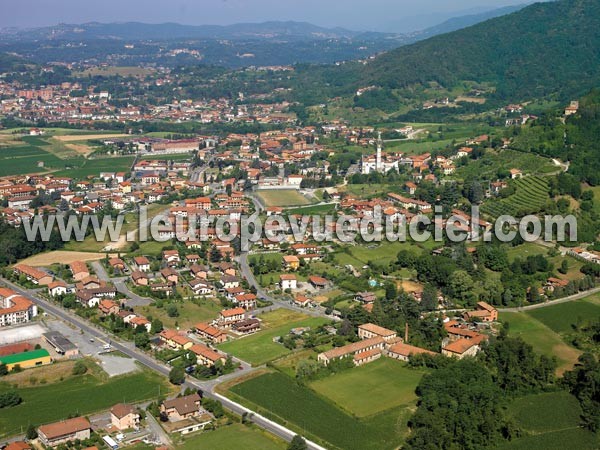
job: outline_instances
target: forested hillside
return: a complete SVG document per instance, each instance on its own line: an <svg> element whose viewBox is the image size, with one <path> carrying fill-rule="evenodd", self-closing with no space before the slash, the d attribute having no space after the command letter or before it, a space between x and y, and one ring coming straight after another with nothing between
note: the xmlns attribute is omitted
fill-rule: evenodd
<svg viewBox="0 0 600 450"><path fill-rule="evenodd" d="M472 80L480 82L490 82L496 85L495 98L516 100L543 96L557 92L564 98L600 84L600 3L596 0L561 0L556 2L534 4L515 13L490 20L462 30L432 38L410 46L400 48L383 55L364 67L362 75L365 84L374 84L391 88L400 88L415 84L435 81L448 88L462 80Z"/></svg>

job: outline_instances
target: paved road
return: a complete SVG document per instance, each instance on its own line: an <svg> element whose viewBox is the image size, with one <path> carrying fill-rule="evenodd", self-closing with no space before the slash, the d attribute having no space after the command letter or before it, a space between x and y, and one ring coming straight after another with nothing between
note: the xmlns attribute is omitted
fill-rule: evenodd
<svg viewBox="0 0 600 450"><path fill-rule="evenodd" d="M592 289L585 291L566 297L561 298L556 300L549 301L542 303L520 307L512 308L506 308L498 309L499 312L517 312L533 310L539 309L552 306L558 304L560 304L578 300L597 293L600 293L600 286Z"/></svg>
<svg viewBox="0 0 600 450"><path fill-rule="evenodd" d="M105 269L99 261L95 261L90 264L100 280L107 282L113 283L118 292L122 293L127 297L126 304L128 307L145 306L152 304L153 300L147 297L143 297L136 294L127 287L126 282L129 277L120 277L110 278Z"/></svg>
<svg viewBox="0 0 600 450"><path fill-rule="evenodd" d="M36 296L34 292L25 289L5 279L0 277L1 281L16 292L32 301L47 312L70 324L79 328L96 339L110 341L114 348L152 370L168 377L170 368L134 347L131 343L124 343L117 340L104 331L94 327L82 318L53 304L46 300ZM220 400L225 408L237 414L247 413L251 415L252 421L262 428L278 436L287 441L291 441L296 433L215 392L214 387L221 379L204 382L188 379L183 387L190 387L194 389L201 389L206 397ZM310 441L306 441L310 450L326 450L326 449ZM241 375L248 372L239 370L235 375ZM228 379L234 378L231 374Z"/></svg>
<svg viewBox="0 0 600 450"><path fill-rule="evenodd" d="M252 286L256 289L257 295L260 298L271 302L278 307L300 312L304 314L316 317L323 317L331 320L335 320L335 318L326 314L324 308L319 306L312 308L303 308L293 304L288 300L282 300L270 295L267 291L262 288L256 279L248 262L248 253L244 252L240 256L236 258L239 263L241 272L243 276L248 282Z"/></svg>

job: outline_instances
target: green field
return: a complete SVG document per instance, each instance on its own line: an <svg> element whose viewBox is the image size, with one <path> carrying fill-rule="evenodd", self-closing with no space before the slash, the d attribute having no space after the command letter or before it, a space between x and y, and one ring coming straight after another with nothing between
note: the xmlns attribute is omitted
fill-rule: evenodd
<svg viewBox="0 0 600 450"><path fill-rule="evenodd" d="M423 375L422 371L409 369L404 363L387 358L381 358L377 361L318 380L310 384L310 387L320 394L330 399L345 410L358 417L369 416L396 407L413 403L417 398L415 390Z"/></svg>
<svg viewBox="0 0 600 450"><path fill-rule="evenodd" d="M551 357L556 357L558 364L558 373L561 374L566 370L571 369L582 352L568 345L562 340L561 336L528 313L523 312L515 313L510 313L500 313L500 320L509 323L509 334L514 337L520 337L526 342L533 346L535 351ZM555 307L553 307L543 309L551 309Z"/></svg>
<svg viewBox="0 0 600 450"><path fill-rule="evenodd" d="M348 450L383 450L397 448L402 442L407 430L405 425L410 412L402 408L389 410L384 413L360 420L345 413L328 400L318 395L310 389L301 385L282 373L277 372L262 375L239 384L231 388L234 397L283 424L294 428L303 434L327 442L326 447Z"/></svg>
<svg viewBox="0 0 600 450"><path fill-rule="evenodd" d="M515 217L520 217L525 215L539 212L549 200L548 187L548 182L546 178L534 176L530 176L513 181L516 190L514 194L504 199L493 199L488 201L483 205L482 210L485 213L497 217L503 215L511 215Z"/></svg>
<svg viewBox="0 0 600 450"><path fill-rule="evenodd" d="M274 337L287 335L292 328L301 327L317 327L328 322L328 320L321 318L310 318L301 314L292 313L293 317L289 320L279 320L269 323L269 317L280 315L278 310L261 316L259 317L264 320L263 325L263 329L258 333L219 345L218 348L223 351L231 354L255 366L261 365L290 353L291 351L279 343L273 341Z"/></svg>
<svg viewBox="0 0 600 450"><path fill-rule="evenodd" d="M50 169L62 169L71 164L66 160L62 160L50 153L45 151L39 147L28 144L0 149L0 176L15 175L44 172ZM42 167L38 166L38 163L43 163Z"/></svg>
<svg viewBox="0 0 600 450"><path fill-rule="evenodd" d="M130 169L134 159L133 155L123 157L110 157L95 159L87 159L79 158L79 163L73 164L73 168L59 171L54 174L58 176L66 176L81 179L91 175L99 175L100 172L120 172L118 171L128 172Z"/></svg>
<svg viewBox="0 0 600 450"><path fill-rule="evenodd" d="M258 191L258 195L266 207L285 207L306 205L310 203L305 197L296 190L262 190Z"/></svg>
<svg viewBox="0 0 600 450"><path fill-rule="evenodd" d="M0 149L0 176L15 175L46 172L51 171L57 176L66 176L76 178L84 178L90 175L97 175L103 171L129 171L130 167L133 162L133 157L117 157L97 159L86 159L65 146L65 144L49 136L45 137L33 136L24 136L20 142L9 142L10 146Z"/></svg>
<svg viewBox="0 0 600 450"><path fill-rule="evenodd" d="M62 382L36 387L17 389L23 399L23 403L15 407L0 409L0 436L9 436L23 432L29 424L38 425L63 419L72 414L78 414L85 415L107 409L120 402L136 402L157 397L160 386L163 395L169 392L169 387L163 378L153 373L145 372L140 372L136 374L112 378L107 381L103 381L92 375L72 378ZM13 387L3 383L0 387L0 392L10 391Z"/></svg>
<svg viewBox="0 0 600 450"><path fill-rule="evenodd" d="M347 252L340 251L335 254L336 263L343 265L350 264L358 269L369 262L386 265L397 259L398 253L402 250L408 250L416 252L420 251L416 244L407 242L389 242L385 240L379 243L375 243L353 246L348 248Z"/></svg>
<svg viewBox="0 0 600 450"><path fill-rule="evenodd" d="M195 450L199 449L222 450L240 449L249 450L283 450L287 447L284 442L256 428L246 426L239 424L235 424L219 428L214 431L207 431L186 439L177 448L183 450Z"/></svg>
<svg viewBox="0 0 600 450"><path fill-rule="evenodd" d="M145 316L150 316L161 320L166 328L174 329L178 326L183 329L189 329L199 322L203 322L210 321L217 318L220 312L223 308L213 300L200 300L198 304L189 301L177 302L176 305L179 312L179 317L172 318L168 316L164 307L159 309L154 305L140 307L140 312Z"/></svg>
<svg viewBox="0 0 600 450"><path fill-rule="evenodd" d="M496 448L506 450L520 449L529 450L561 450L567 448L581 450L598 448L598 439L594 434L579 427L581 409L578 400L566 392L561 391L529 395L516 400L509 406L509 414L513 416L519 427L525 432L525 436L500 446Z"/></svg>
<svg viewBox="0 0 600 450"><path fill-rule="evenodd" d="M553 330L558 333L565 333L573 331L573 327L592 318L596 318L600 316L600 306L584 299L581 300L559 304L548 307L530 311L528 314L541 322Z"/></svg>

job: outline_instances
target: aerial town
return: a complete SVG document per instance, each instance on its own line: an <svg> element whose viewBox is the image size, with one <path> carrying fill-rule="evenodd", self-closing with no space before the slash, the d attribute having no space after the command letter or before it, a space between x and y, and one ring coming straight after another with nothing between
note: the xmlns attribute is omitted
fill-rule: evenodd
<svg viewBox="0 0 600 450"><path fill-rule="evenodd" d="M600 449L600 283L600 164L597 152L600 68L591 65L582 81L570 78L570 51L587 60L583 47L600 45L584 31L594 29L600 10L591 0L560 0L463 17L412 33L358 32L294 22L273 22L204 27L99 22L27 28L0 26L0 448L10 450L163 450L230 449L267 450ZM523 63L536 53L557 64L550 74L541 62ZM582 27L572 27L579 11L585 11Z"/></svg>

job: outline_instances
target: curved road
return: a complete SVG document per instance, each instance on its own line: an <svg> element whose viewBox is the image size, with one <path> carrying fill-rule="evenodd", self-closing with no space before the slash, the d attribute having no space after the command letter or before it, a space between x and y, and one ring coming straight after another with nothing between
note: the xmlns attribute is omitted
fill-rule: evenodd
<svg viewBox="0 0 600 450"><path fill-rule="evenodd" d="M56 317L79 328L98 340L110 341L114 348L152 370L168 377L170 368L139 350L132 345L116 341L114 337L103 331L94 327L82 318L53 304L46 300L35 295L32 291L26 290L15 284L5 279L0 277L1 281L19 294L31 300L35 304ZM214 380L203 382L188 379L183 386L202 390L206 397L219 400L225 408L239 415L247 413L251 416L251 420L262 428L289 442L297 433L290 430L219 394L214 392L214 387L220 380ZM313 442L306 440L308 448L312 450L326 450L325 448Z"/></svg>
<svg viewBox="0 0 600 450"><path fill-rule="evenodd" d="M272 302L274 306L284 308L302 313L308 315L316 317L323 317L331 320L335 320L335 318L326 314L324 308L320 306L317 306L313 308L303 308L295 305L288 301L279 299L272 296L260 286L254 275L252 270L248 264L248 252L243 252L236 259L238 262L240 267L240 271L249 284L256 289L257 295L260 298Z"/></svg>

